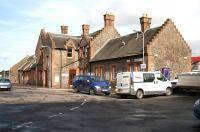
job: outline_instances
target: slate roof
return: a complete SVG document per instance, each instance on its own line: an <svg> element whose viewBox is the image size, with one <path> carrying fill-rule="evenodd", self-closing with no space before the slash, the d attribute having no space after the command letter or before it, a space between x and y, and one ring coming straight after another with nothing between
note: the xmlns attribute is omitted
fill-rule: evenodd
<svg viewBox="0 0 200 132"><path fill-rule="evenodd" d="M142 44L143 37L141 32L137 32L139 33L134 33L130 34L114 39L110 40L90 61L91 62L93 62L103 60L118 58L131 56L138 55L142 54L143 45ZM152 28L145 32L145 45L146 45L152 40L155 35L161 28L162 27L155 27L157 28Z"/></svg>
<svg viewBox="0 0 200 132"><path fill-rule="evenodd" d="M99 29L101 30L98 30L94 32L89 34L89 36L94 38L94 37L100 33L103 29Z"/></svg>
<svg viewBox="0 0 200 132"><path fill-rule="evenodd" d="M96 37L103 29L99 29L101 30L98 30L94 32L89 34L89 36L85 37L82 38L81 41L80 45L78 46L82 47L87 46L90 40Z"/></svg>
<svg viewBox="0 0 200 132"><path fill-rule="evenodd" d="M65 49L65 45L68 40L70 40L74 41L76 45L75 45L77 49L78 45L79 41L80 43L81 37L79 36L73 36L62 34L57 34L51 33L51 34L56 46L55 48L61 49Z"/></svg>
<svg viewBox="0 0 200 132"><path fill-rule="evenodd" d="M36 65L36 57L33 55L29 57L26 61L27 62L23 62L25 63L17 70L22 71L27 71L31 69L32 68L34 68L31 66Z"/></svg>

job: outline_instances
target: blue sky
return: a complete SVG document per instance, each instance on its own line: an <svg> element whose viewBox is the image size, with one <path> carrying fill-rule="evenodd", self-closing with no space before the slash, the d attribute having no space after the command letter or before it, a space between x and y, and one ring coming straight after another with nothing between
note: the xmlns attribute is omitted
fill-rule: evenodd
<svg viewBox="0 0 200 132"><path fill-rule="evenodd" d="M120 34L124 35L140 29L139 18L144 13L148 14L152 19L151 27L160 26L167 18L171 18L186 41L192 49L193 55L200 55L200 33L198 32L200 28L200 0L186 0L182 1L178 0L111 0L36 0L32 1L24 0L0 0L0 47L1 51L0 56L0 70L7 70L25 56L34 54L35 49L40 31L43 27L48 32L60 33L60 26L64 24L69 26L69 34L74 35L81 35L81 24L90 24L90 33L103 27L103 14L110 12L116 16L115 25Z"/></svg>

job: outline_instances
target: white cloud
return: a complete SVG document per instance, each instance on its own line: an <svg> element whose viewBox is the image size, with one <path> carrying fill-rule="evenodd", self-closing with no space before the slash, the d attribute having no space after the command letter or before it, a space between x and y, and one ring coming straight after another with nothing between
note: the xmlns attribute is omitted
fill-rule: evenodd
<svg viewBox="0 0 200 132"><path fill-rule="evenodd" d="M200 15L199 17L200 9L200 0L186 0L182 1L178 0L137 0L108 0L104 1L98 0L87 0L81 1L67 0L46 0L45 1L41 1L35 6L30 5L32 4L23 5L27 7L16 10L24 19L32 21L32 23L23 22L20 26L20 22L14 15L15 20L13 21L0 20L0 27L13 27L8 30L4 31L0 30L0 34L1 40L5 45L0 44L0 48L5 49L4 56L9 56L14 51L10 49L16 49L16 56L19 56L14 58L12 57L8 59L10 63L14 64L21 57L34 53L37 41L39 35L40 29L45 27L47 31L54 32L60 32L60 25L64 24L69 26L69 33L75 35L81 35L81 25L87 23L85 24L90 24L91 32L99 29L103 27L103 15L107 12L112 12L116 17L115 23L116 27L122 35L129 33L131 33L134 29L139 30L140 28L139 17L141 17L143 13L147 13L152 19L152 27L159 26L168 18L172 18L172 20L175 24L180 32L191 47L193 51L200 53L200 35L198 32L200 20ZM5 68L9 68L8 64ZM0 64L3 63L1 60ZM27 44L29 48L27 49ZM1 71L2 66L0 66ZM0 57L2 57L1 53Z"/></svg>

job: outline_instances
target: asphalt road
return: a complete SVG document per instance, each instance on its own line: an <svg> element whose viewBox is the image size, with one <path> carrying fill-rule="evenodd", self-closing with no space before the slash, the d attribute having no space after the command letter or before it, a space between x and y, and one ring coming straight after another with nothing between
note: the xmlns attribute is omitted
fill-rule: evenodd
<svg viewBox="0 0 200 132"><path fill-rule="evenodd" d="M153 96L147 97L141 100L136 99L133 97L126 99L121 99L117 96L113 94L110 96L99 95L95 96L91 96L87 94L77 94L67 90L43 89L26 89L18 88L11 91L0 91L0 132L200 132L200 121L193 116L193 105L198 96L194 96L182 94L169 96Z"/></svg>

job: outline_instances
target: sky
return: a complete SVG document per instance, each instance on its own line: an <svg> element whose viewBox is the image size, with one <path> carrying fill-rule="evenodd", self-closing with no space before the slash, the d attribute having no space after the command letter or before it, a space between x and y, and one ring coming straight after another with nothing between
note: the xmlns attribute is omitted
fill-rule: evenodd
<svg viewBox="0 0 200 132"><path fill-rule="evenodd" d="M45 29L46 32L60 33L60 25L68 25L68 34L73 35L81 35L82 31L81 24L90 24L90 33L100 29L104 26L103 16L106 12L110 12L115 15L115 27L121 35L131 34L135 30L140 30L140 25L139 18L144 14L148 14L152 19L151 27L161 26L166 19L170 18L174 23L187 43L191 47L193 55L200 55L200 35L199 31L200 27L200 0L0 0L0 51L0 70L7 70L27 55L32 55L34 54L39 35L41 29Z"/></svg>

